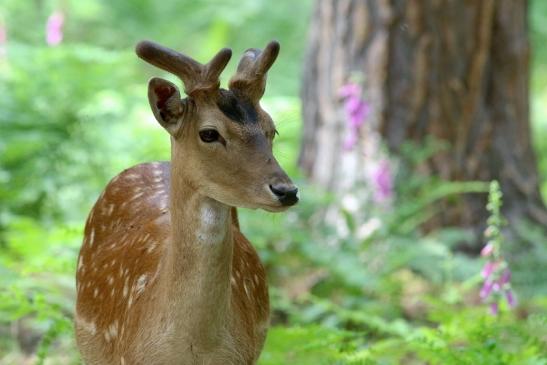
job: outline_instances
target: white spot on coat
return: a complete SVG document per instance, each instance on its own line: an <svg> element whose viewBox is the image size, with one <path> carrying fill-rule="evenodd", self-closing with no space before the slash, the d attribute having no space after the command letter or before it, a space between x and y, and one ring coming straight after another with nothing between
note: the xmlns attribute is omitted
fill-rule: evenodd
<svg viewBox="0 0 547 365"><path fill-rule="evenodd" d="M75 321L77 326L77 327L88 332L92 335L96 335L96 326L94 322L87 321L83 318L77 314L76 315Z"/></svg>
<svg viewBox="0 0 547 365"><path fill-rule="evenodd" d="M124 298L127 297L128 291L128 277L126 277L123 290L123 296Z"/></svg>
<svg viewBox="0 0 547 365"><path fill-rule="evenodd" d="M94 209L92 209L90 213L88 218L88 222L91 223L94 217Z"/></svg>
<svg viewBox="0 0 547 365"><path fill-rule="evenodd" d="M138 279L136 283L135 289L137 294L141 294L144 290L145 287L147 283L147 276L146 274L142 274Z"/></svg>
<svg viewBox="0 0 547 365"><path fill-rule="evenodd" d="M250 293L248 288L246 282L244 282L244 289L246 294L249 299L251 299Z"/></svg>
<svg viewBox="0 0 547 365"><path fill-rule="evenodd" d="M94 242L95 233L94 228L92 228L90 234L89 240L88 242L90 247L92 247L92 246Z"/></svg>
<svg viewBox="0 0 547 365"><path fill-rule="evenodd" d="M147 253L151 253L157 246L157 243L152 241L153 242L150 242L147 248Z"/></svg>
<svg viewBox="0 0 547 365"><path fill-rule="evenodd" d="M118 333L118 322L116 319L108 328L109 337L113 339L117 337Z"/></svg>
<svg viewBox="0 0 547 365"><path fill-rule="evenodd" d="M107 211L106 215L108 216L112 215L112 214L114 210L114 206L115 208L114 203L113 205L112 203L108 205Z"/></svg>
<svg viewBox="0 0 547 365"><path fill-rule="evenodd" d="M84 264L83 262L83 258L81 255L78 260L78 265L77 269L79 272L82 268Z"/></svg>

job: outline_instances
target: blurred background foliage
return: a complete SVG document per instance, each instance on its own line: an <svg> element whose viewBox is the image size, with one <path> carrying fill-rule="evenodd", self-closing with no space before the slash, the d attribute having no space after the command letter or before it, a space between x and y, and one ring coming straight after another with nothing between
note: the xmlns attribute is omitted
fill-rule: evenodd
<svg viewBox="0 0 547 365"><path fill-rule="evenodd" d="M240 0L210 1L3 0L0 4L0 24L6 31L6 41L0 47L0 364L79 364L74 344L71 321L74 302L74 271L86 215L107 181L123 169L140 162L169 159L168 137L152 118L146 97L146 82L152 75L174 78L140 62L132 51L138 39L153 39L205 61L221 47L230 46L238 56L248 47L261 47L274 37L283 45L281 55L269 74L269 84L263 103L276 122L279 132L274 151L289 174L298 180L302 193L301 204L283 216L244 210L241 215L243 230L256 246L268 270L273 308L273 327L259 364L547 364L547 241L540 227L521 226L522 240L504 247L514 274L513 285L520 303L513 311L503 303L499 317L491 316L479 298L481 259L464 255L452 249L468 232L452 227L424 234L418 228L432 200L466 191L486 191L487 185L472 183L451 184L400 170L395 180L395 197L391 205L378 205L368 198L360 202L360 214L344 210L337 197L309 185L296 168L301 126L298 92L311 0L293 1ZM543 196L547 194L547 2L536 0L530 6L532 61L531 101L533 137L539 162ZM45 42L46 21L55 10L64 12L63 43L52 47ZM408 146L407 158L417 164L439 146ZM225 83L237 65L233 59L222 77ZM342 214L343 220L328 218L333 210Z"/></svg>

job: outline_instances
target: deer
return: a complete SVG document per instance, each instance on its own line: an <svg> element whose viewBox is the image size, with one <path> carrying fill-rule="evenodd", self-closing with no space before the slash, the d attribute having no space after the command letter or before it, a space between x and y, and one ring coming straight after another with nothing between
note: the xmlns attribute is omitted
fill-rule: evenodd
<svg viewBox="0 0 547 365"><path fill-rule="evenodd" d="M142 60L181 79L186 97L182 99L178 86L157 76L148 81L148 98L153 116L169 134L171 146L171 161L142 163L123 171L108 183L88 215L76 271L75 337L82 359L87 364L145 365L162 364L255 364L262 350L269 325L269 301L265 270L256 251L240 230L237 207L282 212L299 202L298 189L273 156L272 145L276 130L272 117L259 105L265 90L267 73L279 54L280 44L273 40L262 50L253 48L245 51L226 89L220 87L220 75L231 58L231 49L223 48L208 63L203 64L181 53L151 41L142 41L136 45L136 53Z"/></svg>

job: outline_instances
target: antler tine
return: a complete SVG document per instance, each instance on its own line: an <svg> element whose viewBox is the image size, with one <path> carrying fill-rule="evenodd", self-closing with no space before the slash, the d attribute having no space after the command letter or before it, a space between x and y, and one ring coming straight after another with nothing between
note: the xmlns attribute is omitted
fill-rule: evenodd
<svg viewBox="0 0 547 365"><path fill-rule="evenodd" d="M264 92L267 72L273 64L279 54L280 46L277 41L271 41L263 51L256 49L248 49L242 57L238 66L236 74L230 79L229 86L230 89L245 95L252 100L257 101L261 98Z"/></svg>
<svg viewBox="0 0 547 365"><path fill-rule="evenodd" d="M218 82L220 75L225 68L230 59L231 59L232 53L231 49L227 48L224 48L219 51L207 65L205 65L205 79L213 81L214 80Z"/></svg>
<svg viewBox="0 0 547 365"><path fill-rule="evenodd" d="M180 53L151 41L140 41L136 47L136 52L139 57L145 61L155 66L171 73L179 77L184 83L187 88L196 77L200 75L203 66L191 58Z"/></svg>
<svg viewBox="0 0 547 365"><path fill-rule="evenodd" d="M258 59L255 61L256 73L261 76L267 73L267 72L271 67L275 61L279 53L280 49L280 44L276 41L271 41L266 47L263 52L259 55Z"/></svg>
<svg viewBox="0 0 547 365"><path fill-rule="evenodd" d="M219 77L231 57L231 50L225 48L218 52L208 64L204 65L185 55L151 41L140 41L136 47L136 52L139 57L149 63L173 74L179 77L184 82L186 94L190 94L196 90L219 87Z"/></svg>

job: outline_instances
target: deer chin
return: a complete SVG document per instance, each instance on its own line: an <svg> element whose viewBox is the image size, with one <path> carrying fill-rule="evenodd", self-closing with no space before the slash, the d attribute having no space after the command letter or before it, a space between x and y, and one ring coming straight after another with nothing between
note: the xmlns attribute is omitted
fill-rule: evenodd
<svg viewBox="0 0 547 365"><path fill-rule="evenodd" d="M273 202L269 203L265 203L239 204L235 204L231 205L231 206L249 209L255 210L260 209L270 212L276 213L279 212L283 212L287 210L291 206L285 206L283 205L279 202Z"/></svg>
<svg viewBox="0 0 547 365"><path fill-rule="evenodd" d="M287 209L291 207L290 205L283 205L279 200L275 199L261 199L260 201L250 202L240 202L242 201L237 202L228 200L218 200L222 203L226 205L235 207L255 210L260 209L270 212L283 212L287 210Z"/></svg>
<svg viewBox="0 0 547 365"><path fill-rule="evenodd" d="M266 205L261 207L261 209L274 213L283 212L287 210L291 207L289 206L284 206L280 204L281 205Z"/></svg>
<svg viewBox="0 0 547 365"><path fill-rule="evenodd" d="M272 213L283 212L287 210L293 206L291 205L286 205L277 199L273 198L275 199L270 199L264 200L252 206L253 209L261 209Z"/></svg>

